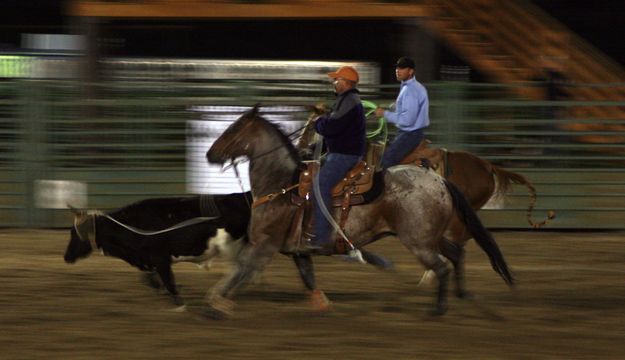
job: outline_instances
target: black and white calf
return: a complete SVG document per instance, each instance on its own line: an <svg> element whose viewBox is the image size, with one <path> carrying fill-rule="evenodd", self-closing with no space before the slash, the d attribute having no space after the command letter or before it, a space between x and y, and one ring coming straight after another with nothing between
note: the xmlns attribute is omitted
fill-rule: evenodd
<svg viewBox="0 0 625 360"><path fill-rule="evenodd" d="M163 285L171 295L175 303L181 304L171 267L172 263L184 261L192 262L207 268L214 257L220 255L233 256L247 240L246 235L250 214L251 193L250 192L225 195L209 195L147 199L109 213L103 213L95 211L74 211L75 217L70 240L64 256L66 263L73 263L99 249L105 255L116 257L144 271L157 273Z"/></svg>

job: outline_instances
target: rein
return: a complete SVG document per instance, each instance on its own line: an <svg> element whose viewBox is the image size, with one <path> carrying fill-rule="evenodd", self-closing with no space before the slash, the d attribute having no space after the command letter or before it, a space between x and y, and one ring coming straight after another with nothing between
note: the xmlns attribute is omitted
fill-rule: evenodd
<svg viewBox="0 0 625 360"><path fill-rule="evenodd" d="M243 191L243 185L236 166L241 163L247 161L255 160L272 153L284 147L283 145L279 145L273 148L253 157L249 157L245 160L237 161L232 160L229 165L222 167L222 172L227 170L232 167ZM265 195L253 201L251 208L253 209L273 200L277 197L283 195L299 186L299 182L295 184L284 188L279 191ZM226 148L238 139L249 124L246 124L244 128L226 145ZM286 135L290 139L294 134L298 133L309 125L307 124Z"/></svg>
<svg viewBox="0 0 625 360"><path fill-rule="evenodd" d="M248 159L235 162L236 161L231 161L231 163L223 167L222 168L222 172L234 167L240 163L244 162L258 159L262 157L270 154L282 148L284 146L280 145L273 148L253 157L246 157ZM301 131L303 129L307 127L307 125L305 125L286 135L289 138ZM231 140L229 144L225 148L233 142L238 139L239 132L235 138ZM242 129L243 130L246 128Z"/></svg>

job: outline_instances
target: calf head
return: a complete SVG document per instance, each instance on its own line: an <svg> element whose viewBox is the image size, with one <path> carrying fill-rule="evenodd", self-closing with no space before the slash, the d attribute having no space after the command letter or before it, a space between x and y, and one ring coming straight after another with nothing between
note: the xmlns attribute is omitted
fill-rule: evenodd
<svg viewBox="0 0 625 360"><path fill-rule="evenodd" d="M95 240L95 220L96 214L79 211L73 208L71 208L74 213L74 224L71 230L70 241L65 252L64 259L66 263L73 263L82 258L88 257L97 246Z"/></svg>

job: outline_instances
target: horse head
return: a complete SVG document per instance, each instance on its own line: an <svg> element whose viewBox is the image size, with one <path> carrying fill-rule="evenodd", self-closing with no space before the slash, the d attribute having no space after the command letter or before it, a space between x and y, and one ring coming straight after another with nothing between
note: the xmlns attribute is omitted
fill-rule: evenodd
<svg viewBox="0 0 625 360"><path fill-rule="evenodd" d="M328 112L329 110L325 104L321 103L313 106L306 107L311 113L308 118L306 124L302 130L298 139L295 145L295 147L299 152L302 157L308 157L312 156L313 152L314 146L318 141L319 137L314 129L314 120L320 116Z"/></svg>
<svg viewBox="0 0 625 360"><path fill-rule="evenodd" d="M249 156L253 151L253 143L251 134L254 129L255 119L257 119L259 110L259 104L256 104L253 108L246 112L227 128L221 136L215 141L206 154L207 160L211 163L224 164L227 160L231 160L241 156Z"/></svg>

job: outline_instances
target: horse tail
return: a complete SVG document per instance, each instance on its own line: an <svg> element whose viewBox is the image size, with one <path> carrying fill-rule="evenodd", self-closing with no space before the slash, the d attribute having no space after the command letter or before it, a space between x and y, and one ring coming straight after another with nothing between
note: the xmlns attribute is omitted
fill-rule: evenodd
<svg viewBox="0 0 625 360"><path fill-rule="evenodd" d="M533 185L523 176L517 173L509 171L497 166L492 165L492 170L496 177L497 181L496 193L504 194L510 191L511 185L513 183L521 185L525 185L528 189L530 200L526 215L529 225L536 229L536 228L540 228L547 224L547 222L555 217L555 211L548 211L547 218L539 223L534 223L532 219L532 212L536 203L536 191Z"/></svg>
<svg viewBox="0 0 625 360"><path fill-rule="evenodd" d="M474 210L461 192L454 184L447 180L444 180L445 185L451 196L454 208L459 217L473 236L477 243L488 256L490 260L492 267L504 280L509 285L514 285L514 279L500 250L492 235L484 226Z"/></svg>

